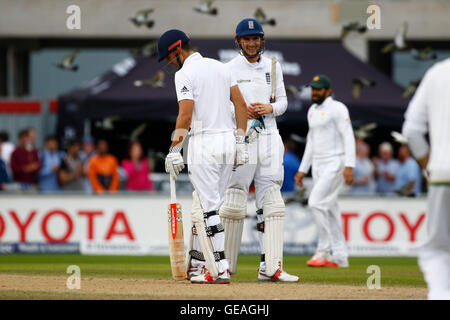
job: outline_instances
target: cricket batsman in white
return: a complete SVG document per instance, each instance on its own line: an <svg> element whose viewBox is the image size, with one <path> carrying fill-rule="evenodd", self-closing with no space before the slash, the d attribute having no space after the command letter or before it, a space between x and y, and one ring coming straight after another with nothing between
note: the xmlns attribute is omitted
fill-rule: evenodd
<svg viewBox="0 0 450 320"><path fill-rule="evenodd" d="M448 90L450 81L450 58L437 63L426 72L406 111L402 132L407 138L410 149L422 168L427 170L428 176L428 193L426 226L428 238L419 252L418 261L429 290L427 299L434 300L450 300L450 91ZM429 132L430 144L424 138Z"/></svg>
<svg viewBox="0 0 450 320"><path fill-rule="evenodd" d="M176 178L184 167L183 157L180 152L188 130L190 137L188 149L188 171L190 180L194 187L192 210L191 208L192 235L188 252L188 277L192 283L230 283L229 265L224 253L224 229L221 223L218 211L224 199L225 190L233 168L249 161L245 140L247 114L245 102L236 83L232 78L230 71L224 64L216 60L202 57L199 53L194 53L190 45L190 38L181 30L169 30L161 36L158 42L159 61L165 60L178 70L175 74L175 84L179 108L175 131L169 153L166 158L166 171ZM234 103L237 130L235 130L230 105L230 100Z"/></svg>
<svg viewBox="0 0 450 320"><path fill-rule="evenodd" d="M279 63L262 56L264 49L264 33L261 25L256 19L244 19L236 27L235 42L240 54L227 63L233 77L237 82L247 105L249 151L250 160L248 164L242 166L233 171L226 193L225 200L219 211L225 230L225 249L226 255L229 260L231 273L237 273L237 260L242 238L243 226L247 208L247 200L250 184L254 181L255 186L257 215L257 229L261 252L261 260L258 272L258 281L276 281L295 282L300 279L284 271L282 267L283 257L283 245L285 206L280 191L283 180L283 160L284 146L278 131L275 117L283 114L287 108L287 100L281 67Z"/></svg>
<svg viewBox="0 0 450 320"><path fill-rule="evenodd" d="M307 263L310 267L348 267L348 253L342 228L341 215L338 205L338 194L344 182L350 185L353 181L353 169L355 165L355 140L348 110L344 104L331 98L331 80L325 75L316 75L310 84L312 91L312 99L314 103L309 109L307 115L309 128L305 150L298 172L295 177L296 183L303 188L303 179L312 165L313 186L308 200L308 204L316 221L319 232L318 246L314 255Z"/></svg>

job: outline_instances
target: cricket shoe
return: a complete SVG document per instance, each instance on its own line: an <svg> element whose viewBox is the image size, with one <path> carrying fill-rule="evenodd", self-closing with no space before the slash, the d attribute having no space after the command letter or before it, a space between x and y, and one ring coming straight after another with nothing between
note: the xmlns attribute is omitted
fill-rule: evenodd
<svg viewBox="0 0 450 320"><path fill-rule="evenodd" d="M258 272L258 281L262 281L285 282L296 282L300 281L298 276L291 275L281 269L278 269L273 276L269 276L265 273L265 269L259 267Z"/></svg>
<svg viewBox="0 0 450 320"><path fill-rule="evenodd" d="M214 279L209 272L204 273L190 278L191 283L198 284L229 284L230 282L230 273L228 269L225 272L219 273L219 275Z"/></svg>
<svg viewBox="0 0 450 320"><path fill-rule="evenodd" d="M195 277L205 273L205 267L203 266L193 267L195 266L190 266L188 271L187 274L187 280L189 280L193 277Z"/></svg>
<svg viewBox="0 0 450 320"><path fill-rule="evenodd" d="M336 268L340 267L341 268L345 268L349 267L349 265L348 258L332 258L323 266L328 267L332 267Z"/></svg>
<svg viewBox="0 0 450 320"><path fill-rule="evenodd" d="M329 255L315 254L311 259L307 261L307 265L313 267L324 267L328 264L330 263L331 258Z"/></svg>

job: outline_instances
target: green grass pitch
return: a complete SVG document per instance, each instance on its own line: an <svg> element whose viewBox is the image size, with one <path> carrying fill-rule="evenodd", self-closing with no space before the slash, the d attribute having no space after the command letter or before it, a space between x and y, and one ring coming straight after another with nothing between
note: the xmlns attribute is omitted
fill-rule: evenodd
<svg viewBox="0 0 450 320"><path fill-rule="evenodd" d="M16 274L62 276L68 276L66 270L69 265L78 265L81 269L81 277L101 277L171 279L169 256L95 256L73 255L48 255L38 254L32 255L18 254L16 255L0 255L0 274ZM292 274L299 275L302 283L321 284L361 285L366 283L367 279L370 275L366 272L369 265L378 265L381 270L381 282L383 286L418 287L426 287L422 274L418 266L416 258L402 257L353 257L349 259L351 267L342 269L330 268L312 268L305 265L310 256L301 256L287 255L284 259L284 269ZM255 282L257 275L256 271L259 265L259 257L255 255L243 255L239 257L237 274L232 276L233 282Z"/></svg>

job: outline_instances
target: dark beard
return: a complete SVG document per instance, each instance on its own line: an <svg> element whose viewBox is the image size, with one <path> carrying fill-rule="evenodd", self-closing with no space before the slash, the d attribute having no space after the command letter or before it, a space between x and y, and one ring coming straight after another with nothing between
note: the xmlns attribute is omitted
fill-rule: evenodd
<svg viewBox="0 0 450 320"><path fill-rule="evenodd" d="M323 102L326 98L326 96L324 95L320 97L315 100L311 100L318 105L322 104Z"/></svg>

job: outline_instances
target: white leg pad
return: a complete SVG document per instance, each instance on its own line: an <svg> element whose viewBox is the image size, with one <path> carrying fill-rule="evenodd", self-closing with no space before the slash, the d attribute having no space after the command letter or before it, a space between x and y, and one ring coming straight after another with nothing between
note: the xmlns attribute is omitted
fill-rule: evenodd
<svg viewBox="0 0 450 320"><path fill-rule="evenodd" d="M237 260L242 238L243 228L247 207L247 193L243 190L235 188L229 188L226 192L225 199L219 211L220 218L225 230L225 255L229 262L230 273L234 274L237 270Z"/></svg>
<svg viewBox="0 0 450 320"><path fill-rule="evenodd" d="M191 215L191 220L195 227L196 228L198 240L200 244L201 249L205 259L206 266L212 277L215 278L218 276L218 269L215 260L213 252L213 246L210 237L207 236L206 231L206 226L203 214L203 211L200 204L200 200L195 190L193 193L193 201Z"/></svg>
<svg viewBox="0 0 450 320"><path fill-rule="evenodd" d="M285 209L285 205L281 194L279 185L275 185L266 192L264 199L263 211L264 219L264 245L265 253L266 273L270 276L274 275L278 269L282 268L283 254L284 223Z"/></svg>

